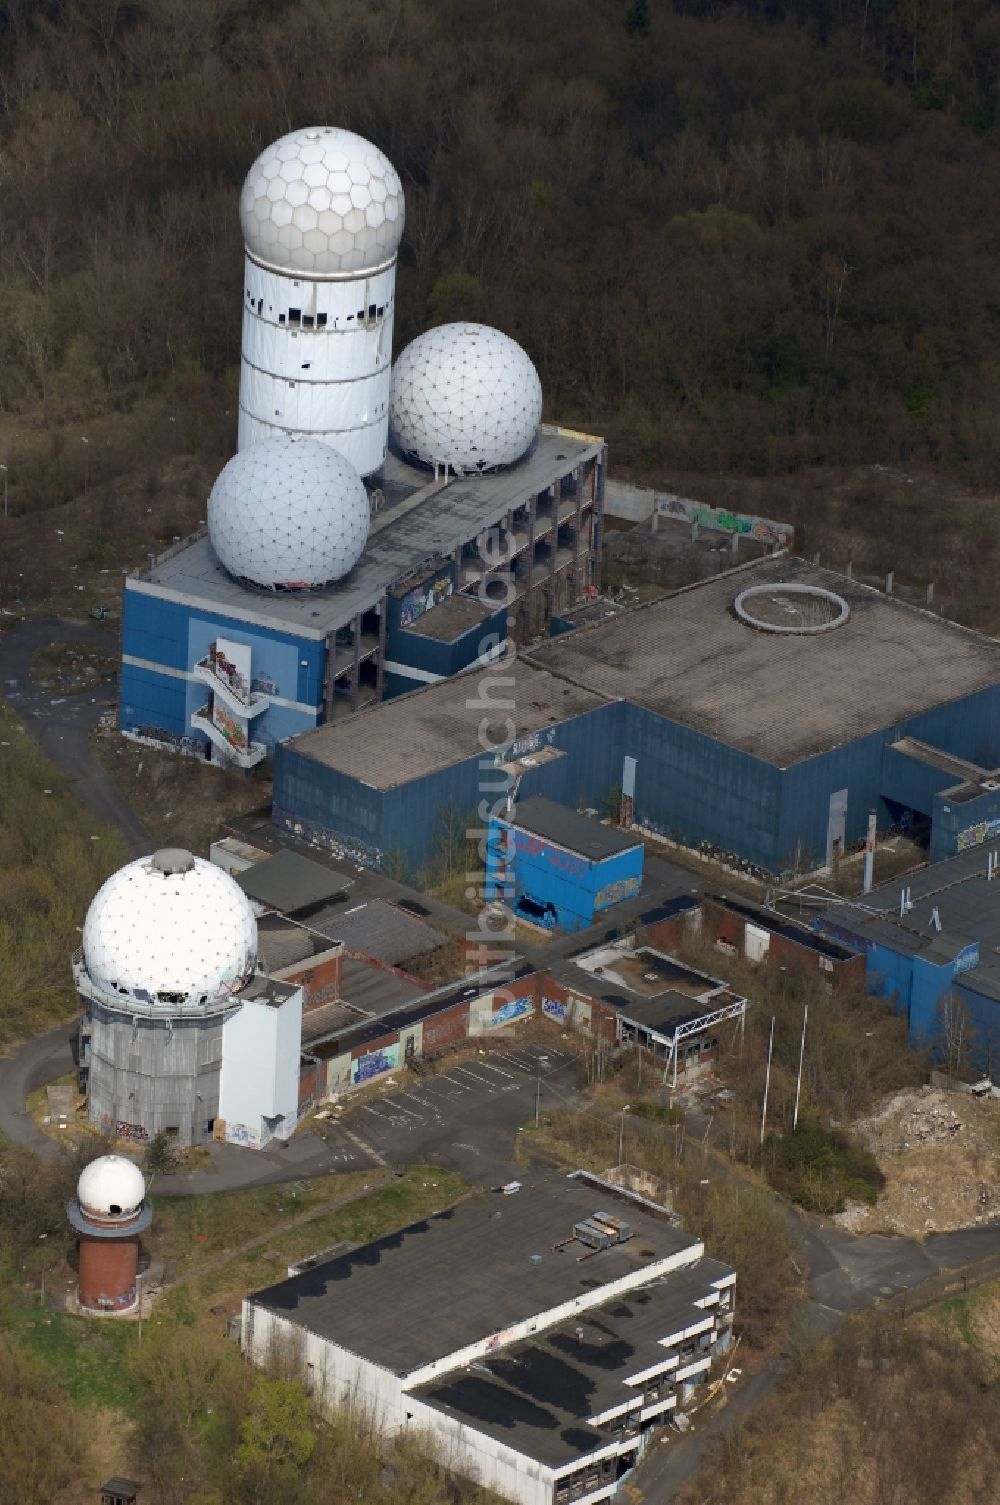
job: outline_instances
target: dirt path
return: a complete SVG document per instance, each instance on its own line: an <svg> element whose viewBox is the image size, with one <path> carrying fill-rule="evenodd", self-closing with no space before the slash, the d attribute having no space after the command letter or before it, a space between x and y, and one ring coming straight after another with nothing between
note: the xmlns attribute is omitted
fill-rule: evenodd
<svg viewBox="0 0 1000 1505"><path fill-rule="evenodd" d="M320 1217L344 1207L384 1185L394 1177L388 1172L374 1178L363 1187L353 1192L327 1202L305 1212L234 1248L226 1250L206 1260L168 1283L164 1281L164 1289L172 1289L198 1279L229 1262L268 1244L290 1231Z"/></svg>

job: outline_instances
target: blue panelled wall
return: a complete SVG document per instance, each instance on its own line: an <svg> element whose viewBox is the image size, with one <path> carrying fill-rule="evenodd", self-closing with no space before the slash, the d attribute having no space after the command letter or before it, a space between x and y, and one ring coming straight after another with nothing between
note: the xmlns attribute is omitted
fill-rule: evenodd
<svg viewBox="0 0 1000 1505"><path fill-rule="evenodd" d="M250 647L253 685L274 699L266 711L252 722L252 736L272 747L278 741L315 727L320 713L326 644L214 614L134 588L127 581L124 595L123 648L119 701L121 729L179 738L192 736L191 716L209 698L208 688L190 672L218 637Z"/></svg>
<svg viewBox="0 0 1000 1505"><path fill-rule="evenodd" d="M480 659L498 655L507 638L507 609L505 604L450 641L444 641L393 623L394 614L398 619L399 603L390 599L384 684L386 698L410 691L422 684L431 683L457 674Z"/></svg>
<svg viewBox="0 0 1000 1505"><path fill-rule="evenodd" d="M486 888L486 900L500 899L510 905L516 913L538 925L572 932L592 925L595 914L641 891L644 851L642 844L595 861L510 822L495 818L490 820ZM490 874L497 875L498 881L490 883Z"/></svg>
<svg viewBox="0 0 1000 1505"><path fill-rule="evenodd" d="M519 798L540 794L572 807L606 810L625 782L624 759L635 759L634 823L682 844L705 847L774 875L826 862L832 797L846 790L845 846L862 842L870 809L876 810L881 828L897 823L905 773L891 744L907 734L967 760L982 762L988 749L1000 745L1000 684L828 750L783 770L647 709L620 699L533 735L564 755L524 773ZM297 753L293 745L280 748L275 764L275 802L284 819L315 831L323 842L350 844L376 864L387 850L404 855L411 872L428 863L440 825L439 810L447 804L464 813L493 798L478 756L457 757L456 763L379 793ZM915 766L907 789L928 817L944 807L938 781ZM974 830L991 840L985 808ZM371 735L379 737L378 710L368 713ZM517 757L529 749L516 746L504 756Z"/></svg>

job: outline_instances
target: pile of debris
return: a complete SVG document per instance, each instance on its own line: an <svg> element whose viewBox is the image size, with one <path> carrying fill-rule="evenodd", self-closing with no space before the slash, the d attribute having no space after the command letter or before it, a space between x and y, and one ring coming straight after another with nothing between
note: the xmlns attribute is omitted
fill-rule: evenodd
<svg viewBox="0 0 1000 1505"><path fill-rule="evenodd" d="M873 1114L853 1125L853 1133L874 1155L888 1182L875 1208L852 1203L836 1221L855 1232L892 1232L916 1236L974 1225L1000 1216L1000 1177L996 1153L1000 1146L1000 1104L932 1086L892 1094Z"/></svg>

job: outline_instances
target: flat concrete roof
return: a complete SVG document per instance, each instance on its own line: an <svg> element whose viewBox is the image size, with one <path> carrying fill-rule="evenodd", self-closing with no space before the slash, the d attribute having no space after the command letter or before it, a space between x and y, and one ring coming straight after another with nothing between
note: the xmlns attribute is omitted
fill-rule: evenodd
<svg viewBox="0 0 1000 1505"><path fill-rule="evenodd" d="M448 935L385 900L376 899L344 909L332 907L309 919L309 927L333 941L341 941L347 949L395 966L445 944L449 939Z"/></svg>
<svg viewBox="0 0 1000 1505"><path fill-rule="evenodd" d="M535 796L517 804L510 817L502 817L505 823L539 836L591 861L597 861L642 845L641 839L633 833L627 833L541 796Z"/></svg>
<svg viewBox="0 0 1000 1505"><path fill-rule="evenodd" d="M699 1243L634 1200L555 1173L538 1173L513 1197L479 1192L447 1210L359 1248L257 1293L252 1299L258 1305L396 1373L404 1375L593 1290ZM571 1236L574 1224L603 1209L626 1220L636 1236L577 1264L578 1246L556 1252L552 1245Z"/></svg>
<svg viewBox="0 0 1000 1505"><path fill-rule="evenodd" d="M291 850L283 848L235 875L235 881L249 898L287 915L330 899L333 895L342 893L350 883L330 868L315 862Z"/></svg>
<svg viewBox="0 0 1000 1505"><path fill-rule="evenodd" d="M776 557L754 563L601 622L558 637L532 650L530 660L598 694L624 698L772 765L785 767L893 724L937 704L955 700L1000 681L1000 643L840 575L795 558ZM745 589L783 583L813 585L840 595L851 609L843 625L811 635L760 631L738 620L732 602ZM794 620L789 597L781 607Z"/></svg>
<svg viewBox="0 0 1000 1505"><path fill-rule="evenodd" d="M443 642L453 642L497 611L497 603L485 604L477 596L454 593L424 613L404 630L410 633Z"/></svg>
<svg viewBox="0 0 1000 1505"><path fill-rule="evenodd" d="M600 453L604 439L543 425L533 450L514 467L488 475L453 479L436 487L431 474L390 455L386 463L382 485L386 506L375 516L366 550L347 578L324 590L298 593L255 590L232 579L222 569L204 533L162 556L147 573L126 578L127 589L173 600L300 637L320 639L376 605L393 584L453 552L575 468Z"/></svg>
<svg viewBox="0 0 1000 1505"><path fill-rule="evenodd" d="M494 707L501 700L512 704L517 736L541 730L606 703L606 697L563 680L518 659L509 664L498 660L487 668L477 667L431 686L374 705L343 721L331 722L290 740L291 749L376 789L387 789L481 754L480 729L484 720L496 727L496 739L502 738L509 711L498 706L491 716L490 703L483 705L477 685L488 675L495 685L489 693Z"/></svg>

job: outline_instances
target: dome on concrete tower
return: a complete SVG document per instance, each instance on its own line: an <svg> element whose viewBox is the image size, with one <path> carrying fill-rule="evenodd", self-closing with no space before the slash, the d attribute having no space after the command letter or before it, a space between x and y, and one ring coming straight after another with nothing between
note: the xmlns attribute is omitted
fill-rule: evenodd
<svg viewBox="0 0 1000 1505"><path fill-rule="evenodd" d="M247 251L255 259L278 270L325 276L372 270L391 261L399 248L404 222L404 199L400 178L380 149L356 134L336 127L309 127L289 133L265 149L250 168L241 195L241 222Z"/></svg>
<svg viewBox="0 0 1000 1505"><path fill-rule="evenodd" d="M100 1218L109 1218L134 1212L141 1206L147 1191L142 1173L136 1164L124 1156L110 1154L99 1157L86 1166L79 1178L77 1189L77 1199L84 1212Z"/></svg>
<svg viewBox="0 0 1000 1505"><path fill-rule="evenodd" d="M257 969L257 926L249 900L231 877L220 868L185 851L165 850L132 862L117 871L103 885L90 905L83 927L83 956L88 976L102 991L170 1012L171 1008L195 1008L223 1001L243 987Z"/></svg>
<svg viewBox="0 0 1000 1505"><path fill-rule="evenodd" d="M368 535L371 505L361 477L341 454L319 440L279 436L256 443L236 454L222 470L209 496L207 520L211 543L223 567L233 576L270 589L313 589L339 580L351 570L363 551Z"/></svg>

